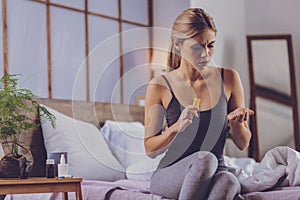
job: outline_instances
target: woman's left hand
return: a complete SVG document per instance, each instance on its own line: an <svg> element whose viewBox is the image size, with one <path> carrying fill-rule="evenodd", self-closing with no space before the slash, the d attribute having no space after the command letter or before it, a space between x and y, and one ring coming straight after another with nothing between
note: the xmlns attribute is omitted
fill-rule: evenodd
<svg viewBox="0 0 300 200"><path fill-rule="evenodd" d="M227 119L228 119L230 123L243 123L243 122L248 120L249 116L250 115L254 115L254 111L250 109L242 107L240 107L231 112L227 115Z"/></svg>

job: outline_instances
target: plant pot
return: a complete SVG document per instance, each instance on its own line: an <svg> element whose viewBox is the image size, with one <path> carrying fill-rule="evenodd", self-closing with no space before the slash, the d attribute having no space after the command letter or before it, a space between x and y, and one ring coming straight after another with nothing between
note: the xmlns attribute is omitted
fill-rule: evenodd
<svg viewBox="0 0 300 200"><path fill-rule="evenodd" d="M19 162L18 160L11 157L6 157L5 155L0 161L0 177L3 178L18 178L20 174L19 166Z"/></svg>
<svg viewBox="0 0 300 200"><path fill-rule="evenodd" d="M0 161L0 178L26 178L28 177L28 173L26 173L26 158L24 157L20 158L20 159L12 157L6 156L4 156Z"/></svg>
<svg viewBox="0 0 300 200"><path fill-rule="evenodd" d="M20 154L15 155L14 157L10 150L11 148L12 150L11 145L14 143L10 142L5 142L1 143L3 150L4 154L2 158L0 158L0 178L27 178L32 168L34 161L33 157L30 150L29 150L20 144L16 144L18 147L18 151Z"/></svg>

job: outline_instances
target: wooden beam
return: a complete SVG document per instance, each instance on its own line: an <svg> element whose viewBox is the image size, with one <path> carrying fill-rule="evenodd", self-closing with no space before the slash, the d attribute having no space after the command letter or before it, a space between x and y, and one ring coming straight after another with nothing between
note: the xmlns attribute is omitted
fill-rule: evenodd
<svg viewBox="0 0 300 200"><path fill-rule="evenodd" d="M148 69L149 73L150 77L149 75L150 80L149 81L153 78L153 74L154 74L152 69L151 68L151 64L153 56L153 0L148 0L148 18L149 34L149 71Z"/></svg>
<svg viewBox="0 0 300 200"><path fill-rule="evenodd" d="M292 36L288 34L287 41L288 54L289 60L290 71L290 75L291 95L291 104L293 112L294 135L295 143L295 149L298 151L300 151L300 131L298 107L297 92L297 87L295 73L295 69L293 53Z"/></svg>
<svg viewBox="0 0 300 200"><path fill-rule="evenodd" d="M86 67L86 89L87 101L90 101L90 74L89 57L89 32L88 27L89 29L88 18L88 0L85 0L85 45L86 43L85 47Z"/></svg>
<svg viewBox="0 0 300 200"><path fill-rule="evenodd" d="M120 46L119 44L120 60L120 70L119 68L120 74L120 103L123 104L124 102L124 87L123 89L124 83L123 79L124 67L123 49L123 42L122 33L123 29L122 22L122 0L118 0L118 9L119 27L119 40Z"/></svg>
<svg viewBox="0 0 300 200"><path fill-rule="evenodd" d="M3 62L4 68L4 75L7 75L8 73L8 43L7 26L7 4L6 0L2 0L2 10L3 26L3 52L4 64Z"/></svg>
<svg viewBox="0 0 300 200"><path fill-rule="evenodd" d="M254 116L250 116L250 129L252 133L248 150L248 156L255 159L256 161L260 161L260 154L258 137L257 128L257 119L256 115L252 115ZM250 108L255 111L256 111L256 102L255 98L256 94L254 78L254 72L252 58L251 39L248 35L247 39L247 43L248 61L249 72L250 92Z"/></svg>
<svg viewBox="0 0 300 200"><path fill-rule="evenodd" d="M291 106L291 103L292 101L290 96L274 90L260 85L255 85L256 95L263 98L283 104L287 106Z"/></svg>
<svg viewBox="0 0 300 200"><path fill-rule="evenodd" d="M46 0L46 15L47 33L47 60L48 68L47 66L48 76L48 98L52 98L52 65L51 58L52 60L51 49L51 24L50 13L50 9L49 0Z"/></svg>

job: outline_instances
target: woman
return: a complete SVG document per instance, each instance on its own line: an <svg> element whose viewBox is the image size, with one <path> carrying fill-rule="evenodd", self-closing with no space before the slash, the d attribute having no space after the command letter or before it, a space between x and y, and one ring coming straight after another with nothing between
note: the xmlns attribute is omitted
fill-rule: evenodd
<svg viewBox="0 0 300 200"><path fill-rule="evenodd" d="M145 102L145 137L144 142L147 155L153 158L160 154L166 152L151 180L151 192L168 198L185 200L190 199L233 199L240 191L240 185L236 177L228 171L224 163L223 150L226 138L226 129L229 120L233 140L237 147L242 150L248 146L251 135L247 122L249 115L255 114L252 110L245 108L243 89L238 73L234 70L208 66L213 56L217 29L212 18L201 8L191 8L182 12L176 19L173 26L168 64L173 70L150 81L147 90ZM199 108L192 104L195 97L201 99ZM163 130L164 117L167 123L167 128Z"/></svg>

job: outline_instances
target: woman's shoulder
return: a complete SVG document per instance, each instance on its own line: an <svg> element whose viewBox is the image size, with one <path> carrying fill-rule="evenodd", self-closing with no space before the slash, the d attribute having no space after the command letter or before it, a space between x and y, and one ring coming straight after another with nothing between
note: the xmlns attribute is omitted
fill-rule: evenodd
<svg viewBox="0 0 300 200"><path fill-rule="evenodd" d="M173 79L174 75L174 72L172 71L170 72L165 72L157 76L156 76L150 80L150 83L153 84L157 84L165 86L167 86L167 82L169 82Z"/></svg>
<svg viewBox="0 0 300 200"><path fill-rule="evenodd" d="M224 82L225 80L230 81L234 81L240 78L238 71L236 69L224 67L219 67L220 72L222 70L224 70Z"/></svg>
<svg viewBox="0 0 300 200"><path fill-rule="evenodd" d="M168 85L166 79L168 80L168 74L164 73L163 74L153 77L150 81L148 85L148 87L152 89L153 90L160 91L161 93L164 89L168 88Z"/></svg>
<svg viewBox="0 0 300 200"><path fill-rule="evenodd" d="M239 74L237 70L232 68L223 68L224 70L224 75L223 79L225 88L226 91L231 92L232 92L232 90L236 87L234 86L241 85L240 75Z"/></svg>
<svg viewBox="0 0 300 200"><path fill-rule="evenodd" d="M159 84L160 85L165 83L166 82L163 76L167 76L165 74L161 74L161 75L156 76L151 79L149 83L152 84Z"/></svg>
<svg viewBox="0 0 300 200"><path fill-rule="evenodd" d="M162 104L162 100L164 95L168 90L168 84L162 75L158 75L160 76L156 76L151 79L148 85L146 94L146 98L150 103L148 104ZM166 77L167 77L166 74L162 74Z"/></svg>

